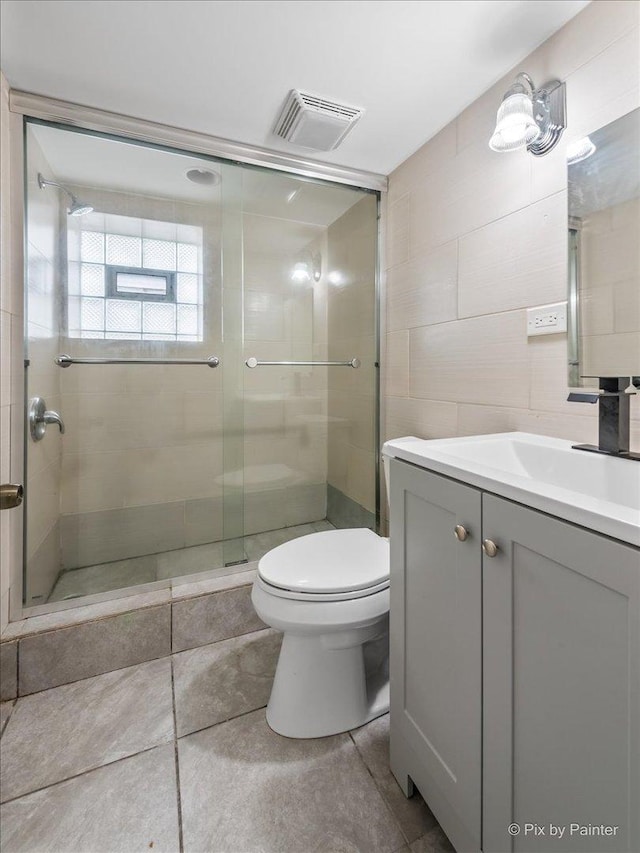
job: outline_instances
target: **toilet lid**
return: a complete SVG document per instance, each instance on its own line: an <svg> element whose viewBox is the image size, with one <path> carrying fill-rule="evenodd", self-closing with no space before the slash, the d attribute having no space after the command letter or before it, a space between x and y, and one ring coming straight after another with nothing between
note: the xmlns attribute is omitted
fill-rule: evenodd
<svg viewBox="0 0 640 853"><path fill-rule="evenodd" d="M341 529L310 534L288 542L273 549L259 561L258 573L269 585L304 593L336 593L367 589L381 584L389 579L389 542L367 529Z"/></svg>

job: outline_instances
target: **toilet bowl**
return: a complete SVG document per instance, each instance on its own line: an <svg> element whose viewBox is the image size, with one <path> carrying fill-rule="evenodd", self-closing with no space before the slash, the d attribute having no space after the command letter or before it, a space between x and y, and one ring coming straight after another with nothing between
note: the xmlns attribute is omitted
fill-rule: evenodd
<svg viewBox="0 0 640 853"><path fill-rule="evenodd" d="M310 534L288 542L267 553L259 562L258 575L252 590L252 601L258 615L266 624L283 632L283 640L267 712L267 721L272 729L282 735L295 738L312 738L334 734L358 727L388 711L389 702L388 653L389 579L389 542L367 529L339 529Z"/></svg>

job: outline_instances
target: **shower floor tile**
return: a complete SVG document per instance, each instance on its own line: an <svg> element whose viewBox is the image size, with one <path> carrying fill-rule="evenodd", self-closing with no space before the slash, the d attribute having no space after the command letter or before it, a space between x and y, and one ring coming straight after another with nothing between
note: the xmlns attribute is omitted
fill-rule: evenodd
<svg viewBox="0 0 640 853"><path fill-rule="evenodd" d="M453 849L422 799L405 800L388 767L388 715L352 732L314 740L285 739L268 729L263 706L268 698L280 635L267 629L18 699L2 706L3 716L10 712L2 740L2 772L6 801L0 808L3 850L24 853L41 850L74 853L150 850L160 853L334 853L453 853Z"/></svg>
<svg viewBox="0 0 640 853"><path fill-rule="evenodd" d="M216 570L225 573L225 553L244 553L249 563L258 560L271 549L288 541L310 533L336 529L327 519L315 522L249 535L240 540L230 540L205 544L65 571L60 574L47 601L53 602L111 591L154 582Z"/></svg>

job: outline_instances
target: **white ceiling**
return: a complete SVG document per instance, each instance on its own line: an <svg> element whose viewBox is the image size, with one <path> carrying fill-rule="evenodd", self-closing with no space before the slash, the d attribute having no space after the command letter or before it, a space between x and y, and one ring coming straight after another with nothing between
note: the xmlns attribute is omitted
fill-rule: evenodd
<svg viewBox="0 0 640 853"><path fill-rule="evenodd" d="M37 124L29 124L28 145L33 134L50 169L45 177L73 187L83 201L94 204L91 189L102 189L207 205L227 205L232 201L240 204L243 212L303 224L327 227L361 198L363 192L345 187L313 182L282 172L246 167L241 170L234 164L224 164L198 157ZM186 172L194 168L210 170L220 175L221 183L215 186L199 186L186 178Z"/></svg>
<svg viewBox="0 0 640 853"><path fill-rule="evenodd" d="M587 0L309 0L90 0L2 0L2 66L11 87L362 170L387 174L581 9ZM273 123L291 87L366 109L366 115L335 152L317 153L287 143L272 134Z"/></svg>

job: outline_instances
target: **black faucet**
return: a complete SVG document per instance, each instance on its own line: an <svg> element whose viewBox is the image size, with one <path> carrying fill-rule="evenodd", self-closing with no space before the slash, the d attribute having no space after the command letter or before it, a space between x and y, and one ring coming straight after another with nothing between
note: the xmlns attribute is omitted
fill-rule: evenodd
<svg viewBox="0 0 640 853"><path fill-rule="evenodd" d="M640 453L630 451L630 398L633 392L625 390L631 385L637 388L640 384L640 376L627 379L600 377L599 382L600 392L573 392L568 395L568 402L580 402L599 403L599 423L598 446L590 445L576 445L572 448L640 461Z"/></svg>

